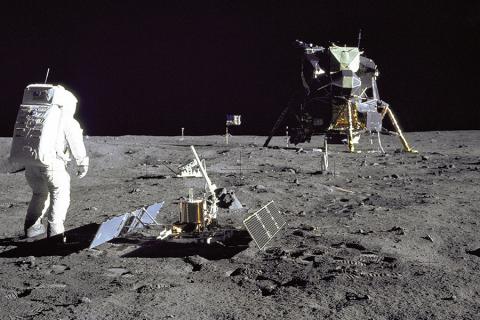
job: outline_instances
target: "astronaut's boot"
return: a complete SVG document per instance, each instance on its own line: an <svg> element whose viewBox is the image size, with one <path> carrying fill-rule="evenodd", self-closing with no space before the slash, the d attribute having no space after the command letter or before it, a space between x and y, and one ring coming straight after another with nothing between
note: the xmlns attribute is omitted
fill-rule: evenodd
<svg viewBox="0 0 480 320"><path fill-rule="evenodd" d="M25 227L25 235L27 238L31 238L39 236L45 233L46 231L45 226L40 222L38 222L28 227Z"/></svg>
<svg viewBox="0 0 480 320"><path fill-rule="evenodd" d="M59 232L54 226L53 228L51 224L48 224L47 231L47 237L51 243L62 245L66 243L66 239L65 235L63 231Z"/></svg>

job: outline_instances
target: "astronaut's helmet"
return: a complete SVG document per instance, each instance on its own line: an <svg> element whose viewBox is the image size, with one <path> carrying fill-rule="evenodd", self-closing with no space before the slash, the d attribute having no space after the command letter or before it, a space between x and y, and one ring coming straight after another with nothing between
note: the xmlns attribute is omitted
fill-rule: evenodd
<svg viewBox="0 0 480 320"><path fill-rule="evenodd" d="M63 112L64 116L73 116L75 113L78 100L76 98L71 92L67 90L62 87L63 89L62 96L57 103L59 105Z"/></svg>

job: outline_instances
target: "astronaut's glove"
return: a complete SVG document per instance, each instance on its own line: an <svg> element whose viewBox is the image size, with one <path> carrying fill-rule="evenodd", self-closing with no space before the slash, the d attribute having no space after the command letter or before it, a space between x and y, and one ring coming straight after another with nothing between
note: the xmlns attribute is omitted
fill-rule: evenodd
<svg viewBox="0 0 480 320"><path fill-rule="evenodd" d="M78 166L77 172L77 176L80 180L82 178L87 174L88 170L88 165L80 165L82 166Z"/></svg>
<svg viewBox="0 0 480 320"><path fill-rule="evenodd" d="M77 177L80 179L84 177L87 173L89 165L89 157L86 156L80 159L76 159L77 168Z"/></svg>

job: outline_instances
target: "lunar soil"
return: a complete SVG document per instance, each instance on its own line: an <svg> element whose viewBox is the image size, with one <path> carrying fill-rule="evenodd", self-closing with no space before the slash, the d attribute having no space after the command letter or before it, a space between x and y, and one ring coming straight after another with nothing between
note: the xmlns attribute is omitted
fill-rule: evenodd
<svg viewBox="0 0 480 320"><path fill-rule="evenodd" d="M407 138L418 154L401 153L397 136L381 136L386 154L379 153L376 137L362 136L358 153L347 153L344 145L329 145L329 171L321 171L323 137L314 137L312 143L286 148L285 137L274 137L269 148L261 147L266 137L250 136L232 136L227 146L222 136L187 137L151 137L147 136L87 137L85 141L91 160L90 171L84 179L77 179L72 166L72 199L66 223L67 245L59 246L43 238L28 242L22 239L24 217L31 194L22 169L7 162L11 138L0 138L0 319L386 319L480 319L480 131L406 133ZM237 210L221 209L218 223L238 228L237 236L228 242L210 245L163 242L155 239L155 230L148 230L111 241L93 249L87 247L100 223L111 217L160 201L166 201L158 217L159 222L170 223L178 219L178 200L193 188L196 196L201 196L205 186L203 178L176 178L171 170L194 159L188 145L195 145L200 157L205 159L210 177L217 186L233 190L245 208ZM259 250L243 229L242 220L272 199L288 222L264 250Z"/></svg>

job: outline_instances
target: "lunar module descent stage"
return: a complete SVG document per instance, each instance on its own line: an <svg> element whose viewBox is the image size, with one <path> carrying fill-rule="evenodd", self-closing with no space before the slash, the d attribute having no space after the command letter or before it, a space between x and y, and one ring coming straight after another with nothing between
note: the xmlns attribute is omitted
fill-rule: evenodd
<svg viewBox="0 0 480 320"><path fill-rule="evenodd" d="M272 137L290 114L294 114L296 125L290 127L290 142L294 144L310 142L312 135L324 132L327 142L331 144L347 143L350 152L354 152L354 144L358 143L361 133L367 131L381 133L383 117L388 116L403 146L404 152L416 152L408 144L388 103L380 99L376 80L379 74L376 64L370 59L362 55L364 53L357 47L341 47L334 44L326 48L296 40L296 46L302 50L301 78L303 86L303 92L294 95L285 109L281 113L264 145L266 148Z"/></svg>

